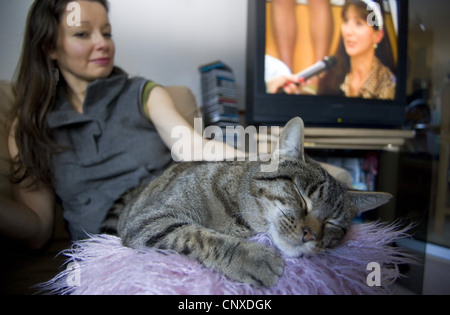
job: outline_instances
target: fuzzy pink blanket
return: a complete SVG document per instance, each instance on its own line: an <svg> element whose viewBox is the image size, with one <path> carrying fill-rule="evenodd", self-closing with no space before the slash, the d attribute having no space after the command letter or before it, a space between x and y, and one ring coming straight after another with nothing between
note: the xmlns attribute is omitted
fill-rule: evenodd
<svg viewBox="0 0 450 315"><path fill-rule="evenodd" d="M129 295L142 294L151 295L276 295L387 294L391 293L391 286L401 276L397 265L413 262L413 258L392 244L397 239L406 236L405 230L398 229L395 225L384 225L376 223L353 225L341 245L321 255L310 258L285 258L286 264L285 274L275 286L269 289L257 288L250 285L233 282L222 275L204 267L198 263L175 253L153 249L135 250L122 246L120 238L108 236L95 236L88 240L76 243L72 248L64 253L68 258L67 268L52 280L42 285L44 290L53 294L94 295L108 295L112 294ZM258 235L251 240L273 247L271 240L265 235Z"/></svg>

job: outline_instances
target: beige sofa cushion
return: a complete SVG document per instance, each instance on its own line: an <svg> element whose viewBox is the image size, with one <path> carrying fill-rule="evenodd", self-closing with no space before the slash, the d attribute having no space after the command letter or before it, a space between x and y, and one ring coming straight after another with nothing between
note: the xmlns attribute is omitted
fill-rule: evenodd
<svg viewBox="0 0 450 315"><path fill-rule="evenodd" d="M9 177L10 167L10 158L8 148L8 143L9 127L7 124L7 120L8 114L11 109L13 105L13 97L10 83L5 81L0 81L0 194L9 197L11 192L10 189Z"/></svg>

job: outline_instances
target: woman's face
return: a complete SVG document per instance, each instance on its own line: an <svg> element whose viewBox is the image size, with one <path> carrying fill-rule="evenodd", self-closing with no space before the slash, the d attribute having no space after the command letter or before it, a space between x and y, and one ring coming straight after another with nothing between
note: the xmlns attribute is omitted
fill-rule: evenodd
<svg viewBox="0 0 450 315"><path fill-rule="evenodd" d="M342 29L341 29L345 47L347 54L351 57L363 56L370 52L374 52L374 45L380 43L384 35L383 31L377 31L367 23L367 20L361 17L354 6L349 6L343 20Z"/></svg>
<svg viewBox="0 0 450 315"><path fill-rule="evenodd" d="M67 21L67 15L73 12L68 10L63 17L59 28L56 51L51 52L50 57L57 62L60 71L66 80L69 82L77 81L90 82L96 79L108 77L112 71L114 64L115 48L111 33L111 27L106 9L99 2L83 1L76 1L80 5L81 21L81 26L71 26Z"/></svg>

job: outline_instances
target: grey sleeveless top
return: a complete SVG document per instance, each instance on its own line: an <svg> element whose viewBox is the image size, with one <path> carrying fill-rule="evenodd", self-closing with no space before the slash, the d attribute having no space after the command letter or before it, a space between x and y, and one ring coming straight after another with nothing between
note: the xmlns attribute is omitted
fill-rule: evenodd
<svg viewBox="0 0 450 315"><path fill-rule="evenodd" d="M52 177L55 191L62 203L64 216L73 239L84 239L89 234L96 234L108 211L124 192L158 176L172 161L170 153L158 134L154 126L145 115L141 99L144 86L150 81L140 78L129 78L127 74L116 67L110 77L92 82L87 89L83 114L76 112L67 98L64 88L58 90L55 107L48 115L47 121L54 134L56 141L67 149L53 157Z"/></svg>

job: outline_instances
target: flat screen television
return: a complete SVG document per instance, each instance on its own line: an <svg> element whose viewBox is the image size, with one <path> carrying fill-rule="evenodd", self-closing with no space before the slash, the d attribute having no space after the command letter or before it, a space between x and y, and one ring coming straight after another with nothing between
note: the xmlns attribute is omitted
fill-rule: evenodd
<svg viewBox="0 0 450 315"><path fill-rule="evenodd" d="M246 120L248 125L282 125L295 116L301 116L307 126L315 127L394 128L401 126L404 120L407 103L406 88L407 76L406 69L408 4L406 0L291 0L291 9L283 11L281 0L249 0L248 12L247 87Z"/></svg>

